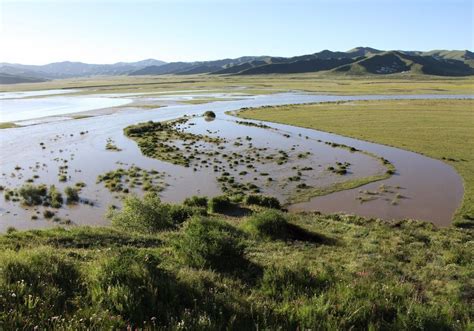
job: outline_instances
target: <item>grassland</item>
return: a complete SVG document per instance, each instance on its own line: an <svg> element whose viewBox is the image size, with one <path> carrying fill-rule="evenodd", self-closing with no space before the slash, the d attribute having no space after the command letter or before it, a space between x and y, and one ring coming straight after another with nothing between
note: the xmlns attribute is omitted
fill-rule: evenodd
<svg viewBox="0 0 474 331"><path fill-rule="evenodd" d="M318 74L305 74L268 75L246 76L227 76L205 75L175 76L141 76L131 77L127 76L54 80L49 82L30 84L0 85L0 92L51 89L66 89L79 88L78 94L105 93L147 93L151 92L166 93L174 93L179 90L183 93L190 93L186 90L215 90L215 92L228 92L233 91L248 94L274 93L295 90L326 94L358 95L365 94L472 94L474 77L453 78L419 75L410 75L400 74L384 76L354 76Z"/></svg>
<svg viewBox="0 0 474 331"><path fill-rule="evenodd" d="M414 151L446 162L453 166L463 178L465 189L463 203L455 217L457 221L474 219L474 129L474 100L386 100L384 101L366 101L288 106L246 110L239 113L241 117L282 123L311 128L384 144Z"/></svg>
<svg viewBox="0 0 474 331"><path fill-rule="evenodd" d="M2 129L15 128L19 126L14 123L10 122L3 122L5 123L0 123L0 129Z"/></svg>
<svg viewBox="0 0 474 331"><path fill-rule="evenodd" d="M156 197L148 196L143 200L127 198L123 210L111 212L112 228L93 228L83 227L22 232L10 230L8 234L0 236L0 329L7 329L133 329L137 328L179 330L195 329L204 330L304 329L325 330L357 329L414 330L466 330L473 327L473 239L471 230L452 228L438 229L425 222L405 221L393 223L350 216L308 214L292 215L243 204L238 206L224 199L189 199L184 206L172 206L161 203ZM247 209L248 216L239 218L218 214L207 214L206 206Z"/></svg>

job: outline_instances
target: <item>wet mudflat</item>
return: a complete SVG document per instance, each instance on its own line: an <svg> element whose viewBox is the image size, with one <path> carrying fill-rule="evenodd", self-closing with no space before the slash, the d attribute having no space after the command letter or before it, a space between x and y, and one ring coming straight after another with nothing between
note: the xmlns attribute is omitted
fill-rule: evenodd
<svg viewBox="0 0 474 331"><path fill-rule="evenodd" d="M340 100L348 100L352 97L322 96L291 93L240 98L234 101L224 101L198 105L181 105L166 96L171 105L156 109L136 109L132 104L111 115L48 123L0 131L0 183L4 188L15 189L27 183L53 185L60 191L83 182L79 194L81 202L57 208L37 206L25 207L18 202L1 198L0 207L1 218L0 230L4 231L10 226L23 229L54 226L58 223L43 216L44 210L50 208L61 221L70 220L72 224L91 225L107 224L104 214L109 205L120 205L120 197L129 192L140 194L147 190L158 189L164 201L180 201L191 195L218 195L223 191L236 189L259 192L275 196L284 201L305 188L301 184L311 187L325 187L336 183L383 173L387 170L378 158L344 148L332 147L328 142L350 146L385 158L393 164L398 171L391 178L351 190L334 193L290 206L290 210L319 210L325 212L343 211L369 216L391 218L420 218L444 225L448 223L462 196L462 182L452 168L438 161L409 152L316 131L281 125L264 123L271 128L239 124L237 118L223 114L243 107ZM190 118L179 128L191 134L223 139L220 145L197 142L191 147L178 139L173 143L189 157L192 153L195 159L187 166L154 157L144 156L136 141L125 136L123 132L124 127L143 122L172 120L186 115ZM122 168L120 181L127 191L110 189L99 177ZM201 117L191 117L202 113L210 109L217 114L215 121L207 121ZM147 96L146 103L155 102L163 105L164 100ZM283 163L277 164L282 156L281 150L287 155ZM343 166L347 168L346 174L336 173Z"/></svg>

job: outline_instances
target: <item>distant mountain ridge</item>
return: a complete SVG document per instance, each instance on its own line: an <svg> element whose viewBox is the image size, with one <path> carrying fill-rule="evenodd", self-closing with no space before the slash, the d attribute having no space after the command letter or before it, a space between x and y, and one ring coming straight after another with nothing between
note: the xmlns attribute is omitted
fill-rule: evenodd
<svg viewBox="0 0 474 331"><path fill-rule="evenodd" d="M172 62L168 63L154 59L150 59L134 62L120 62L112 64L90 64L79 62L59 62L42 65L28 65L8 63L0 63L0 84L6 84L13 81L42 81L51 79L105 75L166 75L170 74L179 75L204 74L235 75L251 75L270 74L301 73L326 71L332 73L351 75L384 75L408 72L407 73L444 76L463 76L474 75L474 53L468 50L435 50L426 52L397 50L391 51L385 51L367 47L357 47L345 52L325 50L316 53L291 57L253 56L246 56L233 59L223 59L211 61L183 62Z"/></svg>
<svg viewBox="0 0 474 331"><path fill-rule="evenodd" d="M216 74L247 75L297 73L301 73L325 71L349 75L381 75L407 72L417 74L448 76L463 76L474 75L474 53L467 50L461 51L436 50L427 52L413 51L385 51L367 47L358 47L345 52L325 50L312 54L286 58L282 57L261 56L257 57L243 57L235 59L227 59L214 61L194 62L173 62L160 66L149 66L130 73L129 75L157 75L174 74L178 75L193 74Z"/></svg>

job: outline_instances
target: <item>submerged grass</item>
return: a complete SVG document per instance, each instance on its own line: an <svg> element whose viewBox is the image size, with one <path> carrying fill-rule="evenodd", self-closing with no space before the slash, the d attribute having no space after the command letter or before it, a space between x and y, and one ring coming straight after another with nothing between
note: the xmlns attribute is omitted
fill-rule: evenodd
<svg viewBox="0 0 474 331"><path fill-rule="evenodd" d="M311 214L288 214L272 210L256 212L246 217L237 218L216 214L210 217L192 216L179 227L162 226L153 226L153 234L148 230L153 221L152 213L162 215L169 206L157 202L143 201L149 211L137 214L132 208L122 210L120 227L104 228L79 227L21 232L14 230L0 238L0 328L5 329L209 329L313 329L317 330L356 329L462 330L473 328L473 309L473 231L451 227L439 229L428 223L412 221L389 222L352 216Z"/></svg>

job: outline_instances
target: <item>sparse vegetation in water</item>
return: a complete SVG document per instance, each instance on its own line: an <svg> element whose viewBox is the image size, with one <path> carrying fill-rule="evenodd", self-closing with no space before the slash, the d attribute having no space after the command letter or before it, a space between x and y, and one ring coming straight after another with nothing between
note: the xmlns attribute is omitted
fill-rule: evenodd
<svg viewBox="0 0 474 331"><path fill-rule="evenodd" d="M347 162L341 163L343 162L337 162L335 166L331 166L326 169L331 172L339 175L343 175L347 174L349 168L351 164Z"/></svg>
<svg viewBox="0 0 474 331"><path fill-rule="evenodd" d="M270 109L249 109L239 114L243 117L258 120L270 121L316 129L374 142L406 149L448 162L458 171L463 178L465 191L462 205L456 213L454 223L463 227L474 227L474 195L474 177L472 172L474 161L473 155L474 145L472 111L473 101L465 99L439 100L388 100L354 101L347 103L338 103L295 105L274 107ZM397 84L401 81L389 83L397 85L397 93L421 93L415 88L420 83L411 79L406 81L406 90ZM360 90L354 86L355 80L346 82L352 86L351 95ZM395 174L395 169L392 164L388 171L387 175ZM440 88L442 82L436 82L433 86ZM460 163L449 160L465 160ZM372 85L371 90L380 88ZM451 90L447 87L443 92Z"/></svg>
<svg viewBox="0 0 474 331"><path fill-rule="evenodd" d="M263 123L257 123L248 121L244 121L236 120L235 122L238 124L252 127L256 127L266 129L272 129L271 127Z"/></svg>
<svg viewBox="0 0 474 331"><path fill-rule="evenodd" d="M62 195L54 185L50 186L49 189L46 185L42 184L39 185L25 184L18 189L17 193L20 198L21 196L21 202L26 206L49 206L53 208L61 208L63 203L63 199Z"/></svg>
<svg viewBox="0 0 474 331"><path fill-rule="evenodd" d="M167 185L164 181L165 173L160 172L153 170L146 170L136 166L132 166L127 169L121 168L114 170L98 176L97 183L103 183L112 192L128 193L137 188L141 188L141 190L149 192L161 192Z"/></svg>
<svg viewBox="0 0 474 331"><path fill-rule="evenodd" d="M75 204L79 202L80 201L79 192L80 189L76 188L78 187L69 187L69 186L65 188L64 191L66 195L66 200L67 204Z"/></svg>
<svg viewBox="0 0 474 331"><path fill-rule="evenodd" d="M187 118L180 119L168 122L148 122L130 126L124 129L125 135L130 138L136 141L141 150L144 155L155 158L175 164L183 165L189 167L191 162L189 158L185 156L185 151L177 146L174 142L179 141L183 141L188 144L189 149L199 141L211 144L221 144L224 140L220 138L215 138L205 135L198 135L186 132L179 129L179 125L183 125L187 123Z"/></svg>
<svg viewBox="0 0 474 331"><path fill-rule="evenodd" d="M113 142L112 138L107 138L106 145L106 150L118 152L122 150L116 146L114 140Z"/></svg>

